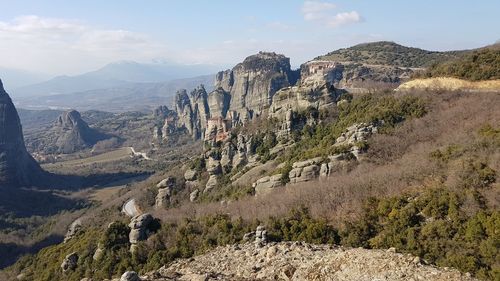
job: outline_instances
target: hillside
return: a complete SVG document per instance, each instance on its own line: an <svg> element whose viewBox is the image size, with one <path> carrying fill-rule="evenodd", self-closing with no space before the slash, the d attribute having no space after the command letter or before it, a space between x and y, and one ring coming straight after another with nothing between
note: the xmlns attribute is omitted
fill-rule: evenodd
<svg viewBox="0 0 500 281"><path fill-rule="evenodd" d="M297 119L320 115L322 122L292 133L296 143L275 154L280 142L271 141L272 132L279 133L275 126L280 124L257 119L255 126L241 129L239 133L254 136L254 151L248 166L232 171L216 167L217 160L210 159L227 147L220 143L183 167L174 166L165 173L133 186L134 197L143 211L151 212L160 222L161 228L150 218L141 224L118 213L120 204L97 213L87 212L83 230L66 243L46 248L36 255L24 258L7 271L14 276L22 273L26 280L81 280L84 276L99 279L118 277L128 270L138 271L142 276L177 259L203 254L217 246L242 242L248 233L260 225L266 226L268 241L305 241L309 243L384 249L394 247L399 251L417 256L429 263L443 267L453 267L484 280L495 280L498 275L497 267L498 251L492 250L498 238L498 172L500 168L498 144L498 95L483 93L443 92L439 93L412 92L405 94L383 93L355 96L329 113L325 111L318 114L302 112ZM359 139L352 144L361 148L357 152L347 147L336 147L332 141L340 142L346 127L361 122L376 124L383 119L385 124L370 137L361 137L363 130L356 129ZM74 252L79 256L75 269L62 273L61 264L66 256ZM289 184L264 186L267 182L258 179L281 173L280 179ZM240 185L230 185L239 174L246 174L247 180ZM334 162L331 174L324 176L319 168ZM329 156L336 153L346 153L344 160L330 160ZM212 173L218 181L215 186L207 185ZM137 241L134 233L150 233ZM253 170L267 166L263 173ZM279 168L276 163L286 163Z"/></svg>
<svg viewBox="0 0 500 281"><path fill-rule="evenodd" d="M431 65L421 76L426 77L452 77L471 81L490 80L500 79L500 49L499 45L493 46L475 51L458 58L443 62Z"/></svg>
<svg viewBox="0 0 500 281"><path fill-rule="evenodd" d="M259 271L269 275L278 261L270 259L269 269L260 258L250 268L251 272L240 276L222 268L239 257L227 252L212 263L210 251L220 246L247 248L249 239L255 239L256 246L275 245L294 256L293 240L321 246L304 246L300 254L316 259L314 252L321 252L329 264L336 262L335 247L342 246L354 263L367 261L363 268L373 268L373 272L390 280L401 278L383 270L368 258L392 248L403 254L387 256L404 275L423 274L429 280L428 270L455 279L472 277L484 280L499 279L498 257L499 197L498 173L500 169L499 150L500 96L490 91L449 91L441 89L394 91L387 88L363 88L364 92L339 89L335 83L343 81L336 74L357 73L360 81L375 79L397 84L408 73L395 66L347 69L349 65L314 60L302 65L300 80L292 69L288 58L277 53L259 52L233 67L216 75L216 90L210 91L202 86L177 92L173 107L159 106L151 113L129 112L117 114L92 111L81 116L92 127L124 139L123 147L92 156L76 153L62 161L44 165L45 169L87 181L89 188L76 191L64 188L62 195L90 203L85 210L68 211L73 223L58 224L56 229L46 218L18 218L8 214L1 218L8 227L3 235L13 240L19 228L30 226L23 234L27 237L34 233L66 233L64 241L23 257L4 271L5 279L81 281L83 277L101 280L117 278L129 270L151 278L180 279L184 273L203 274L203 268L188 273L195 265L180 259L196 258L218 270L206 274L225 278L261 278ZM349 272L354 279L359 277L355 266L331 272L329 265L304 271L285 255L298 279L309 273L327 278ZM0 244L0 254L7 258L6 266L28 250ZM427 265L453 268L461 272L419 266L419 261ZM248 253L250 259L261 254L258 250ZM156 172L150 177L141 177L142 173ZM399 258L405 263L416 261L408 268ZM248 264L240 264L243 273ZM124 276L136 276L130 272Z"/></svg>
<svg viewBox="0 0 500 281"><path fill-rule="evenodd" d="M439 62L445 61L459 57L465 51L453 51L445 52L429 51L417 48L403 46L393 42L381 41L379 42L367 43L356 45L352 47L337 50L316 58L314 60L324 60L344 62L360 63L374 65L386 65L402 67L417 68L427 67Z"/></svg>

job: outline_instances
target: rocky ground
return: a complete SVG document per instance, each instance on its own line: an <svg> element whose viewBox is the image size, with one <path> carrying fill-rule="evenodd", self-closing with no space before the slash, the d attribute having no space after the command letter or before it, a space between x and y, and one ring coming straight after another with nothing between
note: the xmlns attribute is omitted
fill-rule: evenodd
<svg viewBox="0 0 500 281"><path fill-rule="evenodd" d="M142 277L141 280L159 281L164 280L340 280L344 281L351 280L361 281L366 280L411 280L415 281L420 280L432 281L436 280L475 280L467 274L462 274L455 270L424 265L418 257L397 253L391 249L387 250L370 250L358 248L350 249L324 245L314 245L298 242L284 242L280 243L272 243L259 247L254 243L250 243L220 247L209 253L194 258L181 260Z"/></svg>

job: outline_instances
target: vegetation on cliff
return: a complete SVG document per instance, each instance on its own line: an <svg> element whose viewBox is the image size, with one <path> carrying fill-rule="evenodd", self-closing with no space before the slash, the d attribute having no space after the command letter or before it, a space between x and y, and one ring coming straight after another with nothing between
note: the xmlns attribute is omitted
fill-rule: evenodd
<svg viewBox="0 0 500 281"><path fill-rule="evenodd" d="M464 272L469 272L485 280L499 279L498 259L500 216L495 198L498 193L498 153L500 129L495 126L494 105L498 100L495 96L484 94L448 93L432 94L420 93L416 95L381 95L356 97L335 115L343 114L345 126L355 122L386 120L384 132L368 142L368 163L361 164L350 172L343 172L323 183L303 184L296 187L288 187L263 198L243 198L230 204L206 203L178 206L157 214L162 220L162 227L146 241L140 243L134 255L129 252L130 245L126 239L129 229L124 223L115 223L112 228L90 228L69 242L44 249L36 255L25 257L9 270L13 276L22 272L28 280L79 280L84 277L104 278L115 277L127 270L146 272L156 269L178 258L185 258L202 253L217 246L240 242L245 234L261 224L267 227L270 238L275 241L299 240L311 243L331 243L354 247L381 248L395 247L399 251L413 254L432 264L454 267ZM65 256L76 251L80 257L76 271L62 273L60 265ZM93 256L100 243L103 254L94 260ZM262 139L262 152L266 153L268 144ZM204 167L201 161L192 167ZM313 149L312 145L301 151Z"/></svg>
<svg viewBox="0 0 500 281"><path fill-rule="evenodd" d="M415 68L426 67L436 63L445 61L459 57L463 52L459 51L443 52L431 51L423 50L418 48L406 47L393 42L381 41L380 42L366 43L347 48L337 50L316 58L318 60L328 60L342 62L348 62L369 64L376 65L386 65Z"/></svg>
<svg viewBox="0 0 500 281"><path fill-rule="evenodd" d="M457 59L431 65L424 73L419 75L423 77L453 77L472 81L491 80L500 79L500 48L486 48L468 54Z"/></svg>

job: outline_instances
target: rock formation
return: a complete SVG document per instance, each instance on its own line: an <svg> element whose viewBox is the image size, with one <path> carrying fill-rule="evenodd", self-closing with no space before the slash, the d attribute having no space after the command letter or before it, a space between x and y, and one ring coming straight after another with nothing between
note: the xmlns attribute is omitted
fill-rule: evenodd
<svg viewBox="0 0 500 281"><path fill-rule="evenodd" d="M295 84L298 78L298 72L291 70L289 58L273 53L261 52L247 58L232 69L220 72L216 75L215 90L207 94L204 87L200 86L189 93L185 90L181 90L176 93L174 104L175 115L155 126L153 134L155 138L165 137L165 131L185 131L196 139L204 138L206 140L215 142L225 138L229 129L236 124L244 123L262 114L271 105L273 97L278 90ZM154 111L155 116L163 114L169 110L164 107L160 107Z"/></svg>
<svg viewBox="0 0 500 281"><path fill-rule="evenodd" d="M262 113L264 109L270 106L274 95L279 89L295 84L297 78L297 74L291 70L289 58L273 53L261 52L246 58L242 63L237 65L231 70L224 71L217 74L216 78L215 89L221 89L228 93L231 99L229 105L229 110L237 113L238 119L252 118Z"/></svg>
<svg viewBox="0 0 500 281"><path fill-rule="evenodd" d="M421 264L420 259L412 256L396 253L392 249L386 250L371 250L359 248L352 249L336 247L329 245L315 245L298 242L284 242L280 243L269 243L256 248L254 243L231 245L220 247L206 254L189 259L179 260L145 276L141 279L154 281L165 280L330 280L339 281L384 280L399 281L416 280L439 281L443 280L472 281L476 280L467 274L463 274L454 269L440 268Z"/></svg>
<svg viewBox="0 0 500 281"><path fill-rule="evenodd" d="M119 281L141 281L141 279L137 273L133 271L127 271L121 276Z"/></svg>
<svg viewBox="0 0 500 281"><path fill-rule="evenodd" d="M346 62L340 62L328 60L313 60L305 63L301 66L301 79L320 74L326 76L329 81L337 88L348 89L352 91L360 88L372 86L376 84L392 84L396 85L409 78L414 73L413 69L388 65L372 65L360 63Z"/></svg>
<svg viewBox="0 0 500 281"><path fill-rule="evenodd" d="M55 152L68 154L91 147L100 140L105 138L102 134L90 128L86 122L81 117L80 113L75 110L70 110L61 114L56 121L52 129L53 133L56 137L54 145Z"/></svg>
<svg viewBox="0 0 500 281"><path fill-rule="evenodd" d="M45 155L56 154L68 154L91 148L98 142L112 137L104 134L94 129L89 127L87 123L83 120L79 112L75 110L69 110L62 113L54 122L51 126L45 128L35 135L31 136L27 141L27 145L29 149Z"/></svg>
<svg viewBox="0 0 500 281"><path fill-rule="evenodd" d="M157 184L158 189L158 193L156 197L155 204L155 208L163 208L167 206L169 204L171 195L172 195L172 191L175 185L175 179L171 177L168 177Z"/></svg>
<svg viewBox="0 0 500 281"><path fill-rule="evenodd" d="M148 228L153 221L152 215L148 214L144 214L136 216L132 219L129 225L131 229L129 236L129 241L131 245L130 250L132 252L134 252L139 241L142 241L147 239L150 233Z"/></svg>
<svg viewBox="0 0 500 281"><path fill-rule="evenodd" d="M77 235L79 234L82 229L82 221L79 219L77 219L70 225L66 234L63 242L65 243L72 239Z"/></svg>
<svg viewBox="0 0 500 281"><path fill-rule="evenodd" d="M1 79L0 81L0 187L15 186L29 186L42 183L45 175L38 164L27 151L25 146L22 129L17 111L10 97L5 91Z"/></svg>
<svg viewBox="0 0 500 281"><path fill-rule="evenodd" d="M79 257L77 253L75 252L72 253L66 256L61 265L61 268L63 272L66 272L71 270L75 270L77 266L77 264Z"/></svg>

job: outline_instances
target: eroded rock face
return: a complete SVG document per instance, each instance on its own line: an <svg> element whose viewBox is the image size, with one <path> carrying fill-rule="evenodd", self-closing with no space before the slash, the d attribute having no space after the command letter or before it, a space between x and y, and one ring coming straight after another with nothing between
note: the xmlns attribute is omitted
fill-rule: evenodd
<svg viewBox="0 0 500 281"><path fill-rule="evenodd" d="M240 118L244 118L248 112L251 118L261 114L263 110L269 106L275 93L280 89L294 84L297 79L297 75L291 70L289 58L274 53L260 52L260 53L246 58L243 62L235 66L232 70L219 73L216 77L216 88L220 88L229 93L231 97L229 109L238 113Z"/></svg>
<svg viewBox="0 0 500 281"><path fill-rule="evenodd" d="M347 128L346 132L345 132L340 136L336 139L335 146L348 146L352 148L350 150L354 157L359 158L359 155L363 152L359 145L367 140L369 136L378 132L378 127L372 124L361 123L355 124Z"/></svg>
<svg viewBox="0 0 500 281"><path fill-rule="evenodd" d="M1 79L0 81L0 187L17 186L29 186L42 184L45 178L45 174L37 163L26 150L21 125L17 111L10 97L5 91Z"/></svg>
<svg viewBox="0 0 500 281"><path fill-rule="evenodd" d="M315 179L319 176L320 168L320 164L323 159L320 157L316 158L303 161L293 163L292 168L289 174L290 183L297 183L310 181Z"/></svg>
<svg viewBox="0 0 500 281"><path fill-rule="evenodd" d="M77 219L70 225L66 234L63 242L65 243L75 237L82 229L82 223L80 219Z"/></svg>
<svg viewBox="0 0 500 281"><path fill-rule="evenodd" d="M394 66L376 65L367 65L359 63L339 62L316 60L314 60L301 65L301 79L306 79L309 77L316 75L324 75L330 80L335 87L349 89L355 89L369 86L367 83L397 84L410 78L414 71L409 68L402 68Z"/></svg>
<svg viewBox="0 0 500 281"><path fill-rule="evenodd" d="M170 203L171 191L172 193L171 188L167 187L168 188L160 188L158 191L158 193L155 199L155 208L163 208L167 206Z"/></svg>
<svg viewBox="0 0 500 281"><path fill-rule="evenodd" d="M65 272L76 269L79 257L77 253L75 252L72 253L66 256L61 265L61 268L63 272Z"/></svg>
<svg viewBox="0 0 500 281"><path fill-rule="evenodd" d="M216 187L218 183L218 180L216 175L211 175L208 180L205 187L204 192L207 192Z"/></svg>
<svg viewBox="0 0 500 281"><path fill-rule="evenodd" d="M198 87L189 94L184 90L178 91L175 97L175 118L170 118L168 122L161 122L153 128L153 138L157 140L173 131L184 129L196 139L202 138L213 142L218 141L219 136L223 136L224 131L237 124L245 123L259 115L270 106L275 93L282 88L295 84L298 78L298 72L291 70L289 57L273 53L261 52L247 58L232 69L221 72L216 75L215 88L211 93L207 93L203 86ZM154 116L168 116L168 108L161 107L154 111Z"/></svg>
<svg viewBox="0 0 500 281"><path fill-rule="evenodd" d="M258 180L253 185L255 192L256 195L264 195L270 192L275 188L282 186L283 186L283 184L281 180L282 178L282 174L275 174L277 175L267 176L262 178Z"/></svg>

